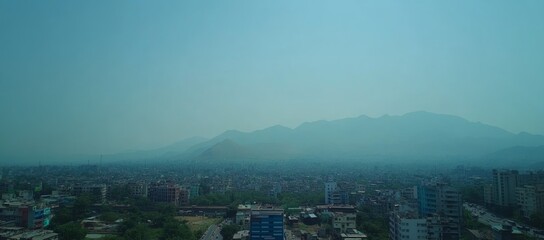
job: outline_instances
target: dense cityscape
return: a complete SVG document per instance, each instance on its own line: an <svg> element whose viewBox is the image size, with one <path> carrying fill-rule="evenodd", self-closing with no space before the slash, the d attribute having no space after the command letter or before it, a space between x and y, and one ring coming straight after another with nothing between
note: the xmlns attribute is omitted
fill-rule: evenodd
<svg viewBox="0 0 544 240"><path fill-rule="evenodd" d="M108 165L2 167L0 189L2 196L0 211L0 239L222 239L340 239L344 240L367 239L535 239L544 237L543 225L544 197L544 172L522 172L504 169L488 169L460 166L441 170L419 167L367 164L336 166L332 163L324 163L307 166L280 163L246 166L233 164L224 168L212 168L178 164L146 166Z"/></svg>

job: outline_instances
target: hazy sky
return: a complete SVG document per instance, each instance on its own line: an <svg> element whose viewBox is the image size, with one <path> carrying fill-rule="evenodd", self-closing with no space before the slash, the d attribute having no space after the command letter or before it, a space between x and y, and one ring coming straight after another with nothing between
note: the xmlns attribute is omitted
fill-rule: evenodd
<svg viewBox="0 0 544 240"><path fill-rule="evenodd" d="M361 115L378 116L385 114L397 115L419 110L451 114L501 127L516 133L522 131L544 134L544 1L434 1L248 1L14 1L0 0L0 155L9 156L87 153L105 153L157 147L191 136L211 137L228 129L255 130L277 124L294 127L303 122L324 119L330 120Z"/></svg>

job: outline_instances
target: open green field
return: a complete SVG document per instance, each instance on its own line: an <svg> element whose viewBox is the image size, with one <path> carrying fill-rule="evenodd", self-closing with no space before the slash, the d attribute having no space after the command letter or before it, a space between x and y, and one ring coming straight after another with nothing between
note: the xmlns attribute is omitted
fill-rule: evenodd
<svg viewBox="0 0 544 240"><path fill-rule="evenodd" d="M187 226L194 232L195 232L199 230L204 231L202 232L206 231L209 226L213 224L217 224L221 222L223 218L212 218L201 216L179 216L174 218L178 219L176 220L183 221L183 220L187 221Z"/></svg>

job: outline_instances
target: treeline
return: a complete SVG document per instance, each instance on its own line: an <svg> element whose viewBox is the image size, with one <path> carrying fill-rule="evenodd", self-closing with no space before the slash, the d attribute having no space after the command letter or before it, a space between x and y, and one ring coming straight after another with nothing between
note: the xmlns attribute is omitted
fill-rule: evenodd
<svg viewBox="0 0 544 240"><path fill-rule="evenodd" d="M131 200L128 208L121 210L116 210L107 205L103 206L98 209L94 208L91 211L92 203L88 196L82 196L77 198L73 206L69 207L64 207L56 212L50 227L58 233L61 240L83 240L87 232L79 223L84 219L91 216L98 215L99 219L109 224L118 224L118 231L117 235L108 236L102 239L113 240L145 240L149 239L170 240L184 239L191 240L196 240L203 233L193 233L189 228L185 222L176 220L176 208L172 205L154 203L144 198L140 198Z"/></svg>
<svg viewBox="0 0 544 240"><path fill-rule="evenodd" d="M272 204L281 206L285 208L303 206L312 206L324 203L324 194L321 192L293 193L281 193L274 197L262 192L254 191L234 192L230 191L223 194L213 193L199 196L190 200L191 204L203 206L237 206L238 204L249 203L249 204L253 203Z"/></svg>

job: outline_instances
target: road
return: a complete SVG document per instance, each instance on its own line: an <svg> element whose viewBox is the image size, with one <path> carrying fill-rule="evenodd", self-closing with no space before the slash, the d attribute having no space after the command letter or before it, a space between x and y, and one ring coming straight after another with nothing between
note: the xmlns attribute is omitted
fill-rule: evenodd
<svg viewBox="0 0 544 240"><path fill-rule="evenodd" d="M223 238L220 232L223 225L227 224L226 223L224 220L222 223L218 224L214 224L208 227L208 228L201 238L199 239L202 240L223 240Z"/></svg>
<svg viewBox="0 0 544 240"><path fill-rule="evenodd" d="M544 239L544 231L540 230L541 229L532 228L524 224L516 222L512 220L504 218L499 217L488 211L483 207L476 204L463 203L463 207L470 212L473 216L477 216L480 223L490 226L506 224L510 225L525 233L530 236L536 237L539 239Z"/></svg>

